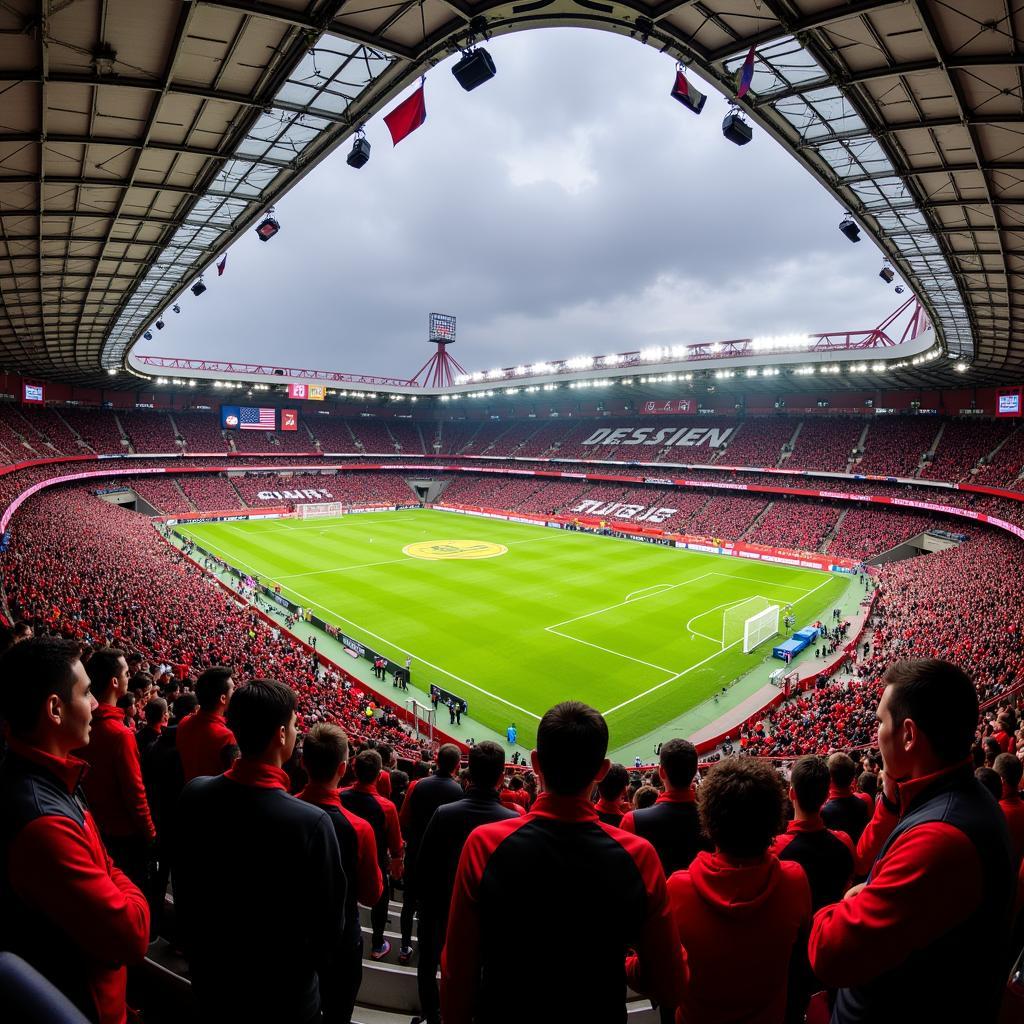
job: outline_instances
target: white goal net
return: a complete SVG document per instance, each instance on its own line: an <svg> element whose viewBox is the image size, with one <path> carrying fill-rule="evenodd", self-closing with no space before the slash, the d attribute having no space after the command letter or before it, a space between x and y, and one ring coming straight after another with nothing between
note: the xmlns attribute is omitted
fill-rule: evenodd
<svg viewBox="0 0 1024 1024"><path fill-rule="evenodd" d="M723 647L729 647L741 641L743 653L748 653L764 642L779 634L780 607L763 597L753 597L726 609L723 615L723 630L722 641Z"/></svg>
<svg viewBox="0 0 1024 1024"><path fill-rule="evenodd" d="M342 516L343 512L343 506L341 502L329 502L325 503L296 504L295 509L296 518L306 519Z"/></svg>

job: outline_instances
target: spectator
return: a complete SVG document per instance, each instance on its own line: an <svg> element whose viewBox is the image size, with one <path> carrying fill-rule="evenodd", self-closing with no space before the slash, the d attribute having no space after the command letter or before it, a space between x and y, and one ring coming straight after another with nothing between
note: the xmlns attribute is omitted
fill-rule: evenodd
<svg viewBox="0 0 1024 1024"><path fill-rule="evenodd" d="M340 948L345 935L346 880L332 820L323 810L288 795L284 765L293 754L296 738L296 699L293 690L278 681L257 680L236 691L229 707L229 723L242 755L225 774L195 779L186 786L179 802L173 861L175 908L201 1022L284 1021L306 1024L321 1020L317 970L333 967L329 955ZM298 880L313 897L296 908L295 885Z"/></svg>
<svg viewBox="0 0 1024 1024"><path fill-rule="evenodd" d="M442 961L441 1016L446 1024L467 1024L472 1020L500 1023L527 1020L623 1021L625 1014L625 952L632 947L638 955L630 961L632 972L659 1003L669 1008L679 1004L686 981L685 957L669 916L664 879L654 850L646 841L600 822L588 795L607 770L608 727L600 714L579 702L565 702L550 709L540 721L531 762L545 789L527 816L480 826L468 838L459 862ZM533 955L529 993L510 998L518 979L521 946L516 921L531 921ZM569 921L579 941L567 941L562 924Z"/></svg>
<svg viewBox="0 0 1024 1024"><path fill-rule="evenodd" d="M406 846L403 903L401 915L401 947L398 962L408 963L412 956L411 938L414 914L417 906L419 875L417 869L417 860L421 839L432 816L438 807L462 799L464 790L453 777L460 764L461 756L459 748L453 744L444 744L438 749L435 772L430 776L414 781L406 794L401 810L400 821L403 836ZM428 879L425 884L434 884Z"/></svg>
<svg viewBox="0 0 1024 1024"><path fill-rule="evenodd" d="M693 744L681 738L674 738L662 744L658 772L665 788L663 793L657 796L653 804L645 809L639 806L622 819L622 828L651 842L659 856L666 877L689 866L699 850L711 848L701 829L692 783L697 771L697 753ZM638 798L648 787L643 787L637 793Z"/></svg>
<svg viewBox="0 0 1024 1024"><path fill-rule="evenodd" d="M640 787L634 795L633 802L633 810L642 810L654 805L661 795L655 787L648 785ZM631 816L628 813L622 821ZM625 830L630 831L627 827Z"/></svg>
<svg viewBox="0 0 1024 1024"><path fill-rule="evenodd" d="M381 759L377 750L367 749L357 754L354 767L356 781L353 786L341 791L340 798L343 807L369 823L374 833L378 860L383 880L382 894L371 910L372 943L371 956L374 960L381 960L390 952L391 944L383 937L387 921L391 879L401 879L404 854L397 811L393 803L378 792L376 785L381 774Z"/></svg>
<svg viewBox="0 0 1024 1024"><path fill-rule="evenodd" d="M712 767L700 788L698 804L702 826L714 846L714 852L699 851L689 868L674 873L668 880L668 891L679 936L690 957L691 979L676 1019L691 1024L740 1020L749 1024L776 1024L784 1019L788 976L793 953L804 940L811 918L811 894L806 876L798 863L782 862L768 849L783 823L784 792L777 772L768 763L749 758L729 758Z"/></svg>
<svg viewBox="0 0 1024 1024"><path fill-rule="evenodd" d="M1001 813L973 776L969 759L978 718L978 697L970 678L956 666L934 658L896 662L883 675L884 690L878 709L878 744L884 764L883 793L860 844L878 852L867 882L850 890L842 902L823 908L815 917L809 948L811 965L824 984L838 988L832 1024L882 1020L993 1021L1006 975L1010 912L1014 889L1007 829Z"/></svg>
<svg viewBox="0 0 1024 1024"><path fill-rule="evenodd" d="M480 825L520 817L519 812L502 805L498 797L504 774L505 755L501 746L491 741L482 741L471 749L468 756L469 787L462 799L439 807L428 822L420 844L416 870L424 881L419 893L419 945L417 970L420 1005L425 1024L440 1024L440 1008L436 975L440 961L459 858L469 834Z"/></svg>
<svg viewBox="0 0 1024 1024"><path fill-rule="evenodd" d="M393 748L389 743L379 743L376 748L381 760L381 771L375 784L377 791L380 795L390 799L392 794L391 775L391 770L395 768L396 761Z"/></svg>
<svg viewBox="0 0 1024 1024"><path fill-rule="evenodd" d="M144 713L145 725L135 735L136 744L138 748L141 762L148 751L158 739L162 731L169 721L169 714L167 701L162 698L154 698L145 705ZM145 782L145 771L142 778Z"/></svg>
<svg viewBox="0 0 1024 1024"><path fill-rule="evenodd" d="M623 796L629 784L629 773L625 766L618 764L612 764L597 786L599 798L595 806L595 810L600 821L616 827L620 827L626 807L623 803Z"/></svg>
<svg viewBox="0 0 1024 1024"><path fill-rule="evenodd" d="M0 771L0 838L2 947L22 957L64 993L92 1022L122 1024L126 1017L126 966L144 958L149 938L149 913L144 895L110 859L79 784L86 765L71 754L89 741L94 702L77 643L47 638L16 643L0 660L0 714L6 723L10 747Z"/></svg>
<svg viewBox="0 0 1024 1024"><path fill-rule="evenodd" d="M985 788L998 803L1001 799L1003 790L1000 777L994 768L982 765L976 768L974 773L976 778Z"/></svg>
<svg viewBox="0 0 1024 1024"><path fill-rule="evenodd" d="M376 845L372 829L368 823L342 807L337 787L348 763L348 738L339 726L318 722L307 734L303 743L302 763L309 780L298 798L323 809L331 818L341 853L342 864L347 881L344 936L332 969L320 975L320 989L325 1024L349 1024L362 977L363 944L357 902L373 907L382 895L383 881L377 859Z"/></svg>
<svg viewBox="0 0 1024 1024"><path fill-rule="evenodd" d="M1019 793L1024 766L1014 753L1002 753L995 760L994 769L1000 779L1001 787L999 803L1007 822L1014 862L1019 870L1024 860L1024 802Z"/></svg>
<svg viewBox="0 0 1024 1024"><path fill-rule="evenodd" d="M224 719L234 692L233 670L220 666L207 669L198 679L195 692L200 709L178 726L177 741L186 783L197 777L220 774L229 768L239 753L235 738Z"/></svg>
<svg viewBox="0 0 1024 1024"><path fill-rule="evenodd" d="M142 778L139 753L133 732L126 727L116 702L126 695L129 677L127 663L122 651L108 647L94 651L87 665L91 691L98 703L93 715L89 744L78 753L91 767L83 781L83 787L107 849L115 862L142 890L147 892L155 831Z"/></svg>
<svg viewBox="0 0 1024 1024"><path fill-rule="evenodd" d="M864 801L854 793L853 784L857 774L856 763L845 753L837 752L828 757L828 769L831 780L827 801L821 809L821 817L828 828L846 833L855 846L872 815Z"/></svg>

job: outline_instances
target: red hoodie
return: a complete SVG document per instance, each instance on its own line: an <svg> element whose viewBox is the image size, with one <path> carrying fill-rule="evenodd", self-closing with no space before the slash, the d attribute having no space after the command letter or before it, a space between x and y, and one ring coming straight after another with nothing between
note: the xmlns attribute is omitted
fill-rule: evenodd
<svg viewBox="0 0 1024 1024"><path fill-rule="evenodd" d="M113 705L101 704L94 709L89 744L77 754L90 765L90 770L84 779L83 786L90 808L102 834L111 838L130 838L151 839L156 836L142 779L138 747L133 732L124 725L122 710Z"/></svg>
<svg viewBox="0 0 1024 1024"><path fill-rule="evenodd" d="M778 1024L784 1019L790 959L795 945L809 929L811 918L811 894L804 870L795 862L781 862L770 852L756 862L736 861L723 854L700 851L688 869L675 872L668 880L668 894L681 941L688 954L691 978L676 1019L687 1024Z"/></svg>

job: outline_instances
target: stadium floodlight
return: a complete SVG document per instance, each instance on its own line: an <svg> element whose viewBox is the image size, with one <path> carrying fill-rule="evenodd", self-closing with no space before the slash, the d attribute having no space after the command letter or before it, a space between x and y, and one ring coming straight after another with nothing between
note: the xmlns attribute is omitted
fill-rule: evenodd
<svg viewBox="0 0 1024 1024"><path fill-rule="evenodd" d="M153 339L152 331L148 330L144 332L143 336L145 340L150 341Z"/></svg>
<svg viewBox="0 0 1024 1024"><path fill-rule="evenodd" d="M894 290L895 290L896 294L903 294L906 288L902 285L897 285Z"/></svg>
<svg viewBox="0 0 1024 1024"><path fill-rule="evenodd" d="M155 326L157 330L163 330L165 325L163 319L156 319Z"/></svg>
<svg viewBox="0 0 1024 1024"><path fill-rule="evenodd" d="M356 131L352 147L346 159L347 164L356 169L362 168L368 161L370 157L371 145L365 136L364 128L361 125Z"/></svg>
<svg viewBox="0 0 1024 1024"><path fill-rule="evenodd" d="M879 272L879 276L885 283L889 284L894 280L895 274L894 270L886 263Z"/></svg>
<svg viewBox="0 0 1024 1024"><path fill-rule="evenodd" d="M844 217L839 226L841 231L850 241L855 243L860 241L860 228L848 212Z"/></svg>
<svg viewBox="0 0 1024 1024"><path fill-rule="evenodd" d="M965 362L958 362L954 367L955 371L962 373L967 372L969 368L969 364Z"/></svg>
<svg viewBox="0 0 1024 1024"><path fill-rule="evenodd" d="M201 296L207 289L207 287L204 283L201 276L191 287L192 294L197 297ZM177 312L177 307L175 311Z"/></svg>
<svg viewBox="0 0 1024 1024"><path fill-rule="evenodd" d="M752 128L738 109L731 109L722 122L722 133L727 140L739 146L747 145L752 139Z"/></svg>
<svg viewBox="0 0 1024 1024"><path fill-rule="evenodd" d="M266 242L275 236L280 231L280 224L273 216L273 209L271 209L263 220L255 230L261 241Z"/></svg>
<svg viewBox="0 0 1024 1024"><path fill-rule="evenodd" d="M172 307L173 312L176 314L180 314L181 310L179 304L175 303Z"/></svg>
<svg viewBox="0 0 1024 1024"><path fill-rule="evenodd" d="M566 361L567 368L571 370L583 370L592 368L594 361L594 357L581 356L573 357Z"/></svg>
<svg viewBox="0 0 1024 1024"><path fill-rule="evenodd" d="M471 91L496 76L496 66L490 54L481 47L462 50L462 57L452 68L452 72L461 87L466 91Z"/></svg>

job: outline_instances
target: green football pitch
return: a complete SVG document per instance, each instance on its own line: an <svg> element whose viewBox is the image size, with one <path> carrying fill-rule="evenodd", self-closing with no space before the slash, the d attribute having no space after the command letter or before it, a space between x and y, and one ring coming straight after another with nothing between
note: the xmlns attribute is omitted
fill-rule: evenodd
<svg viewBox="0 0 1024 1024"><path fill-rule="evenodd" d="M768 642L749 655L729 635L723 644L723 615L745 601L753 613L766 604L792 604L801 625L837 603L849 579L831 574L446 512L414 509L317 520L260 520L176 528L235 567L280 585L285 595L394 661L412 657L413 683L425 692L433 682L467 699L470 717L502 733L513 720L525 745L533 742L540 715L560 699L580 699L601 710L608 720L613 749L638 738L702 702L771 653Z"/></svg>

